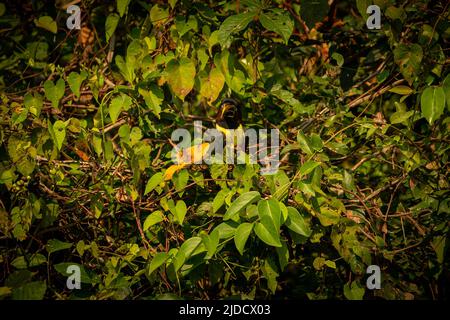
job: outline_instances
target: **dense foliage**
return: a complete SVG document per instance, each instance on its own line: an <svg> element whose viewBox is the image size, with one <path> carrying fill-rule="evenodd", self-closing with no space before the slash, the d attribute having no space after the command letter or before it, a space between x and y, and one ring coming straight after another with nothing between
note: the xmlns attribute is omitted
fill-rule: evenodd
<svg viewBox="0 0 450 320"><path fill-rule="evenodd" d="M449 273L449 133L450 85L448 49L450 34L449 2L432 0L228 1L171 0L165 1L118 0L114 1L70 1L81 7L81 30L67 28L67 1L3 1L0 5L0 297L8 299L89 299L218 298L387 299L436 299L448 297ZM242 104L246 128L280 128L281 166L275 175L261 175L259 165L192 165L167 173L172 164L170 134L177 128L193 129L194 120L201 120L205 128L211 127L221 101L230 96ZM366 289L366 267L377 264L383 273L381 290ZM82 290L69 290L66 285L68 265L80 265L82 272ZM373 3L381 7L381 29L368 30L366 8Z"/></svg>

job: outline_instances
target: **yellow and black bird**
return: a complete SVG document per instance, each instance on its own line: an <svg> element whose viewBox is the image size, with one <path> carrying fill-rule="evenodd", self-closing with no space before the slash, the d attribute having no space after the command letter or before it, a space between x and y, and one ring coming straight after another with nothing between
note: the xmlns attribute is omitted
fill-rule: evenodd
<svg viewBox="0 0 450 320"><path fill-rule="evenodd" d="M216 129L226 135L230 129L237 130L243 130L242 119L242 112L241 107L235 100L231 99L224 99L221 104L218 112L215 119Z"/></svg>

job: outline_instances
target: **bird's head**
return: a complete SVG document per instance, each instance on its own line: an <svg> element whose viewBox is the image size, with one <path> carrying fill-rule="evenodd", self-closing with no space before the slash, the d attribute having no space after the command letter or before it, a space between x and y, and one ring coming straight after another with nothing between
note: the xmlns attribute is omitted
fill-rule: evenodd
<svg viewBox="0 0 450 320"><path fill-rule="evenodd" d="M216 117L216 125L226 129L237 129L241 125L242 121L242 117L241 108L235 100L231 99L224 99L220 107Z"/></svg>

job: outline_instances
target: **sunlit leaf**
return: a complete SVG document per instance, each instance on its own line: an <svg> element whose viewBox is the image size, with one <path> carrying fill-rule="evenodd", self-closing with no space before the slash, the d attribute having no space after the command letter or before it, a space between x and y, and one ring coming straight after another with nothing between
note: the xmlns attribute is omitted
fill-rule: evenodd
<svg viewBox="0 0 450 320"><path fill-rule="evenodd" d="M228 209L223 218L223 220L227 220L232 218L242 210L248 205L251 203L258 201L261 197L259 192L255 191L251 191L240 195L231 205Z"/></svg>
<svg viewBox="0 0 450 320"><path fill-rule="evenodd" d="M253 223L243 223L239 225L239 226L236 230L234 237L234 242L237 249L240 254L243 255L245 245L254 225Z"/></svg>
<svg viewBox="0 0 450 320"><path fill-rule="evenodd" d="M445 93L443 87L428 87L422 92L421 99L421 107L422 113L427 120L431 125L443 114L445 106Z"/></svg>

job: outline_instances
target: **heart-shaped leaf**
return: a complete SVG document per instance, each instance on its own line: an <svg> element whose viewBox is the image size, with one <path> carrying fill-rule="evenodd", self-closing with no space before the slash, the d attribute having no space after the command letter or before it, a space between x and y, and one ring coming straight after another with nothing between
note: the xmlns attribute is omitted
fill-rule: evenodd
<svg viewBox="0 0 450 320"><path fill-rule="evenodd" d="M118 117L122 111L123 110L128 110L129 108L132 104L132 99L127 95L122 93L120 96L118 96L111 100L111 102L109 106L109 114L111 118L112 123L114 123L117 121Z"/></svg>
<svg viewBox="0 0 450 320"><path fill-rule="evenodd" d="M146 104L158 118L160 118L161 106L161 105L164 100L164 94L162 90L158 87L156 85L152 84L148 90L141 88L138 89L140 95L142 95Z"/></svg>
<svg viewBox="0 0 450 320"><path fill-rule="evenodd" d="M164 177L163 173L161 172L157 172L149 179L145 188L144 195L145 195L152 191L153 190L163 181Z"/></svg>
<svg viewBox="0 0 450 320"><path fill-rule="evenodd" d="M49 16L43 16L38 19L34 21L36 26L42 28L51 32L55 34L57 33L57 25L53 18Z"/></svg>
<svg viewBox="0 0 450 320"><path fill-rule="evenodd" d="M405 45L407 44L399 44L394 50L394 58L395 62L399 65L399 68L404 78L411 84L417 75L420 69L421 63L423 56L423 51L421 46L417 44Z"/></svg>
<svg viewBox="0 0 450 320"><path fill-rule="evenodd" d="M43 104L43 100L42 96L37 93L34 94L28 93L24 95L24 106L28 109L30 113L37 117L39 117Z"/></svg>
<svg viewBox="0 0 450 320"><path fill-rule="evenodd" d="M259 18L262 25L266 30L272 31L282 36L283 40L287 44L290 37L293 31L294 27L294 22L286 11L279 9L274 9L266 13L261 13Z"/></svg>
<svg viewBox="0 0 450 320"><path fill-rule="evenodd" d="M186 96L192 89L194 85L194 79L196 72L194 63L189 59L184 57L179 60L172 59L167 65L166 69L167 77L167 81L173 93L177 96L183 101Z"/></svg>
<svg viewBox="0 0 450 320"><path fill-rule="evenodd" d="M66 136L66 128L67 124L64 122L60 120L57 120L53 125L53 131L54 135L56 142L55 140L58 150L61 150L62 146Z"/></svg>
<svg viewBox="0 0 450 320"><path fill-rule="evenodd" d="M65 83L63 79L59 79L56 83L56 85L50 80L45 81L44 86L45 95L47 99L51 102L54 108L58 108L59 102L62 97L63 97L65 89Z"/></svg>
<svg viewBox="0 0 450 320"><path fill-rule="evenodd" d="M176 221L181 225L183 224L184 219L187 212L187 208L185 202L182 200L177 201L177 202L175 207L170 208L170 210L174 216Z"/></svg>
<svg viewBox="0 0 450 320"><path fill-rule="evenodd" d="M203 97L207 98L210 103L214 102L217 98L221 91L223 87L225 82L225 78L221 72L218 68L213 68L210 72L208 76L200 77L200 93Z"/></svg>
<svg viewBox="0 0 450 320"><path fill-rule="evenodd" d="M76 97L79 98L80 96L80 89L82 82L86 79L88 75L86 71L82 71L80 74L76 72L71 72L67 78L67 82L68 82L70 88Z"/></svg>
<svg viewBox="0 0 450 320"><path fill-rule="evenodd" d="M233 35L245 29L252 20L255 15L255 12L249 12L245 13L239 14L228 17L221 25L218 31L218 41L222 47L229 47L232 41Z"/></svg>

